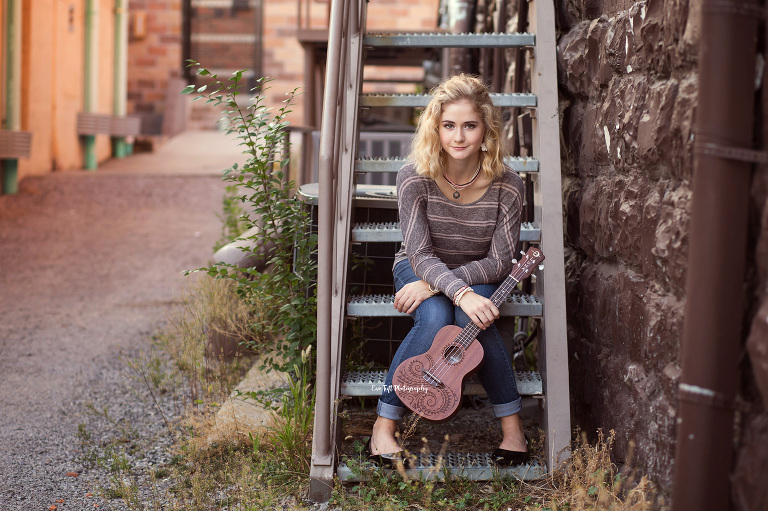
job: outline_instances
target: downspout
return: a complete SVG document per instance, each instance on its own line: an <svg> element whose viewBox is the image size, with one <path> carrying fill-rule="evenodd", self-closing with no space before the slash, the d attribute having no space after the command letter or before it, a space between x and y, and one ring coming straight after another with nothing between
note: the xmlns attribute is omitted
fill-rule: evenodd
<svg viewBox="0 0 768 511"><path fill-rule="evenodd" d="M90 113L96 113L98 105L98 0L86 0L85 15L85 55L84 78L84 111ZM84 167L88 170L96 170L98 164L96 150L96 134L83 135L85 148Z"/></svg>
<svg viewBox="0 0 768 511"><path fill-rule="evenodd" d="M677 441L673 501L673 511L729 509L729 475L732 467L734 403L739 381L738 361L743 351L741 330L746 259L748 212L751 164L757 153L753 150L755 64L758 20L765 14L754 1L720 0L702 0L699 64L699 90L695 130L695 154L686 293L686 308L682 339L682 372L678 394Z"/></svg>
<svg viewBox="0 0 768 511"><path fill-rule="evenodd" d="M128 29L127 0L115 0L114 17L114 43L113 116L118 117L125 117L127 113L127 75ZM113 155L118 158L122 158L131 153L130 145L124 136L115 136L113 140Z"/></svg>
<svg viewBox="0 0 768 511"><path fill-rule="evenodd" d="M5 16L5 61L6 65L5 72L5 116L2 127L6 130L21 130L21 45L22 41L21 34L21 0L7 0ZM14 194L18 192L18 159L14 158L2 159L2 194Z"/></svg>
<svg viewBox="0 0 768 511"><path fill-rule="evenodd" d="M475 12L477 4L477 0L447 0L448 22L448 32L455 34L470 33L474 31ZM444 62L447 68L443 73L445 77L451 76L465 72L473 72L472 51L466 48L449 48L444 51Z"/></svg>

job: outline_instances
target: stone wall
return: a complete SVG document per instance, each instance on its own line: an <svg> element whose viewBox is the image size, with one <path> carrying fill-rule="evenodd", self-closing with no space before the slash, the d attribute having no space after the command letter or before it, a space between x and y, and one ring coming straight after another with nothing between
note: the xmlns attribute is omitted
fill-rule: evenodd
<svg viewBox="0 0 768 511"><path fill-rule="evenodd" d="M653 474L663 490L670 492L674 472L676 395L685 293L688 221L692 172L692 130L697 94L698 17L684 0L665 2L661 0L588 2L565 0L558 4L558 20L562 34L558 43L559 77L561 91L564 187L567 222L567 289L573 423L587 432L615 429L618 462L634 456L635 464L645 473Z"/></svg>
<svg viewBox="0 0 768 511"><path fill-rule="evenodd" d="M698 88L699 3L686 1L561 0L556 4L560 35L558 50L562 132L567 288L572 411L573 424L592 434L599 428L617 431L616 460L619 464L631 458L640 471L652 476L664 494L671 495L674 470L677 383L680 376L680 346L684 315L689 213L693 172L693 136ZM768 396L768 185L765 168L757 172L753 187L749 282L744 337L748 337L739 410L735 421L736 463L732 485L734 505L739 509L765 509L768 503L764 490L768 477L768 420L763 402ZM734 317L735 333L740 322Z"/></svg>

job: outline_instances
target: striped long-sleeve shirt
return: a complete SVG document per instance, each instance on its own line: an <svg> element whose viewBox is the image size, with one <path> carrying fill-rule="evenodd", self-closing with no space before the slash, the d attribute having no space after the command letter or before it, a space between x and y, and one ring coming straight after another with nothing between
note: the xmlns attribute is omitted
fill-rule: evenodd
<svg viewBox="0 0 768 511"><path fill-rule="evenodd" d="M412 164L407 164L399 172L397 178L398 203L403 242L395 258L394 265L407 258L417 276L451 298L462 286L500 282L512 271L514 254L519 237L524 190L522 179L508 167L505 173L493 182L481 198L469 204L457 204L446 198L433 179L419 175Z"/></svg>

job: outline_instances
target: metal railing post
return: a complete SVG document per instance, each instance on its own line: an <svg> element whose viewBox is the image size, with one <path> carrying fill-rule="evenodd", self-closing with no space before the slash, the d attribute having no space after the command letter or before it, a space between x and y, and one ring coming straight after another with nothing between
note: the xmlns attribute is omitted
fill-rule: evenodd
<svg viewBox="0 0 768 511"><path fill-rule="evenodd" d="M330 271L322 271L333 267L334 223L334 198L336 194L332 167L335 160L337 113L340 84L339 77L341 66L343 17L346 10L346 0L332 0L329 30L328 55L321 133L319 163L318 238L318 270L317 325L317 363L316 400L314 424L312 465L310 473L310 497L317 501L327 501L330 495L333 472L333 457L331 435L331 404L330 400L331 381L331 337L333 277Z"/></svg>

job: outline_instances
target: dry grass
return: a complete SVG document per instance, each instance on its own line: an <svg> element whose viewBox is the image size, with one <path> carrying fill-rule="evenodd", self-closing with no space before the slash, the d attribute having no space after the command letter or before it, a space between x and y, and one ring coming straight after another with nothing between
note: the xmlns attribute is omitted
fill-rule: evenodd
<svg viewBox="0 0 768 511"><path fill-rule="evenodd" d="M593 444L587 443L585 435L573 446L570 458L560 469L537 481L520 481L498 476L487 482L473 482L463 478L448 477L442 482L409 478L404 471L388 476L377 470L365 472L364 481L353 485L337 484L332 502L344 510L376 511L402 509L441 510L447 509L536 510L540 511L585 510L636 511L667 509L665 503L658 496L653 485L646 476L638 478L631 472L623 473L612 463L610 455L614 438L613 432L606 438L598 431L598 441Z"/></svg>
<svg viewBox="0 0 768 511"><path fill-rule="evenodd" d="M305 498L308 489L313 402L306 375L294 381L281 406L268 426L244 438L238 424L224 432L214 416L218 404L225 400L252 360L242 354L230 359L212 356L209 343L211 324L222 333L244 340L252 336L249 326L253 318L233 292L228 282L201 277L190 289L170 322L170 330L161 337L175 375L179 375L187 412L182 426L178 426L173 461L166 466L155 468L156 480L154 509L236 509L240 510L313 509ZM387 475L378 471L366 472L365 481L353 485L336 482L330 509L369 510L409 509L434 510L458 509L523 510L592 510L633 511L667 509L650 481L626 469L619 470L610 460L614 437L613 431L606 437L600 432L595 443L589 444L583 435L573 444L570 458L561 468L540 481L524 482L497 476L492 481L475 482L459 477L448 477L442 482L413 479L404 474ZM158 369L149 366L145 380L152 381Z"/></svg>
<svg viewBox="0 0 768 511"><path fill-rule="evenodd" d="M247 369L252 359L253 351L245 347L255 345L252 330L253 314L249 308L235 293L235 284L229 279L213 279L205 275L200 274L190 277L191 282L184 291L179 305L169 314L169 326L160 337L160 343L165 352L170 356L177 371L182 375L190 405L224 401Z"/></svg>
<svg viewBox="0 0 768 511"><path fill-rule="evenodd" d="M611 452L616 434L612 430L606 439L602 431L598 431L597 441L593 444L588 443L585 434L580 435L579 441L574 443L570 458L559 470L554 471L544 480L537 482L520 482L520 492L530 497L527 502L528 506L521 509L580 510L640 511L665 509L666 505L658 494L652 482L645 476L638 477L634 470L628 469L620 470L611 462ZM631 464L631 458L624 466L628 468Z"/></svg>

